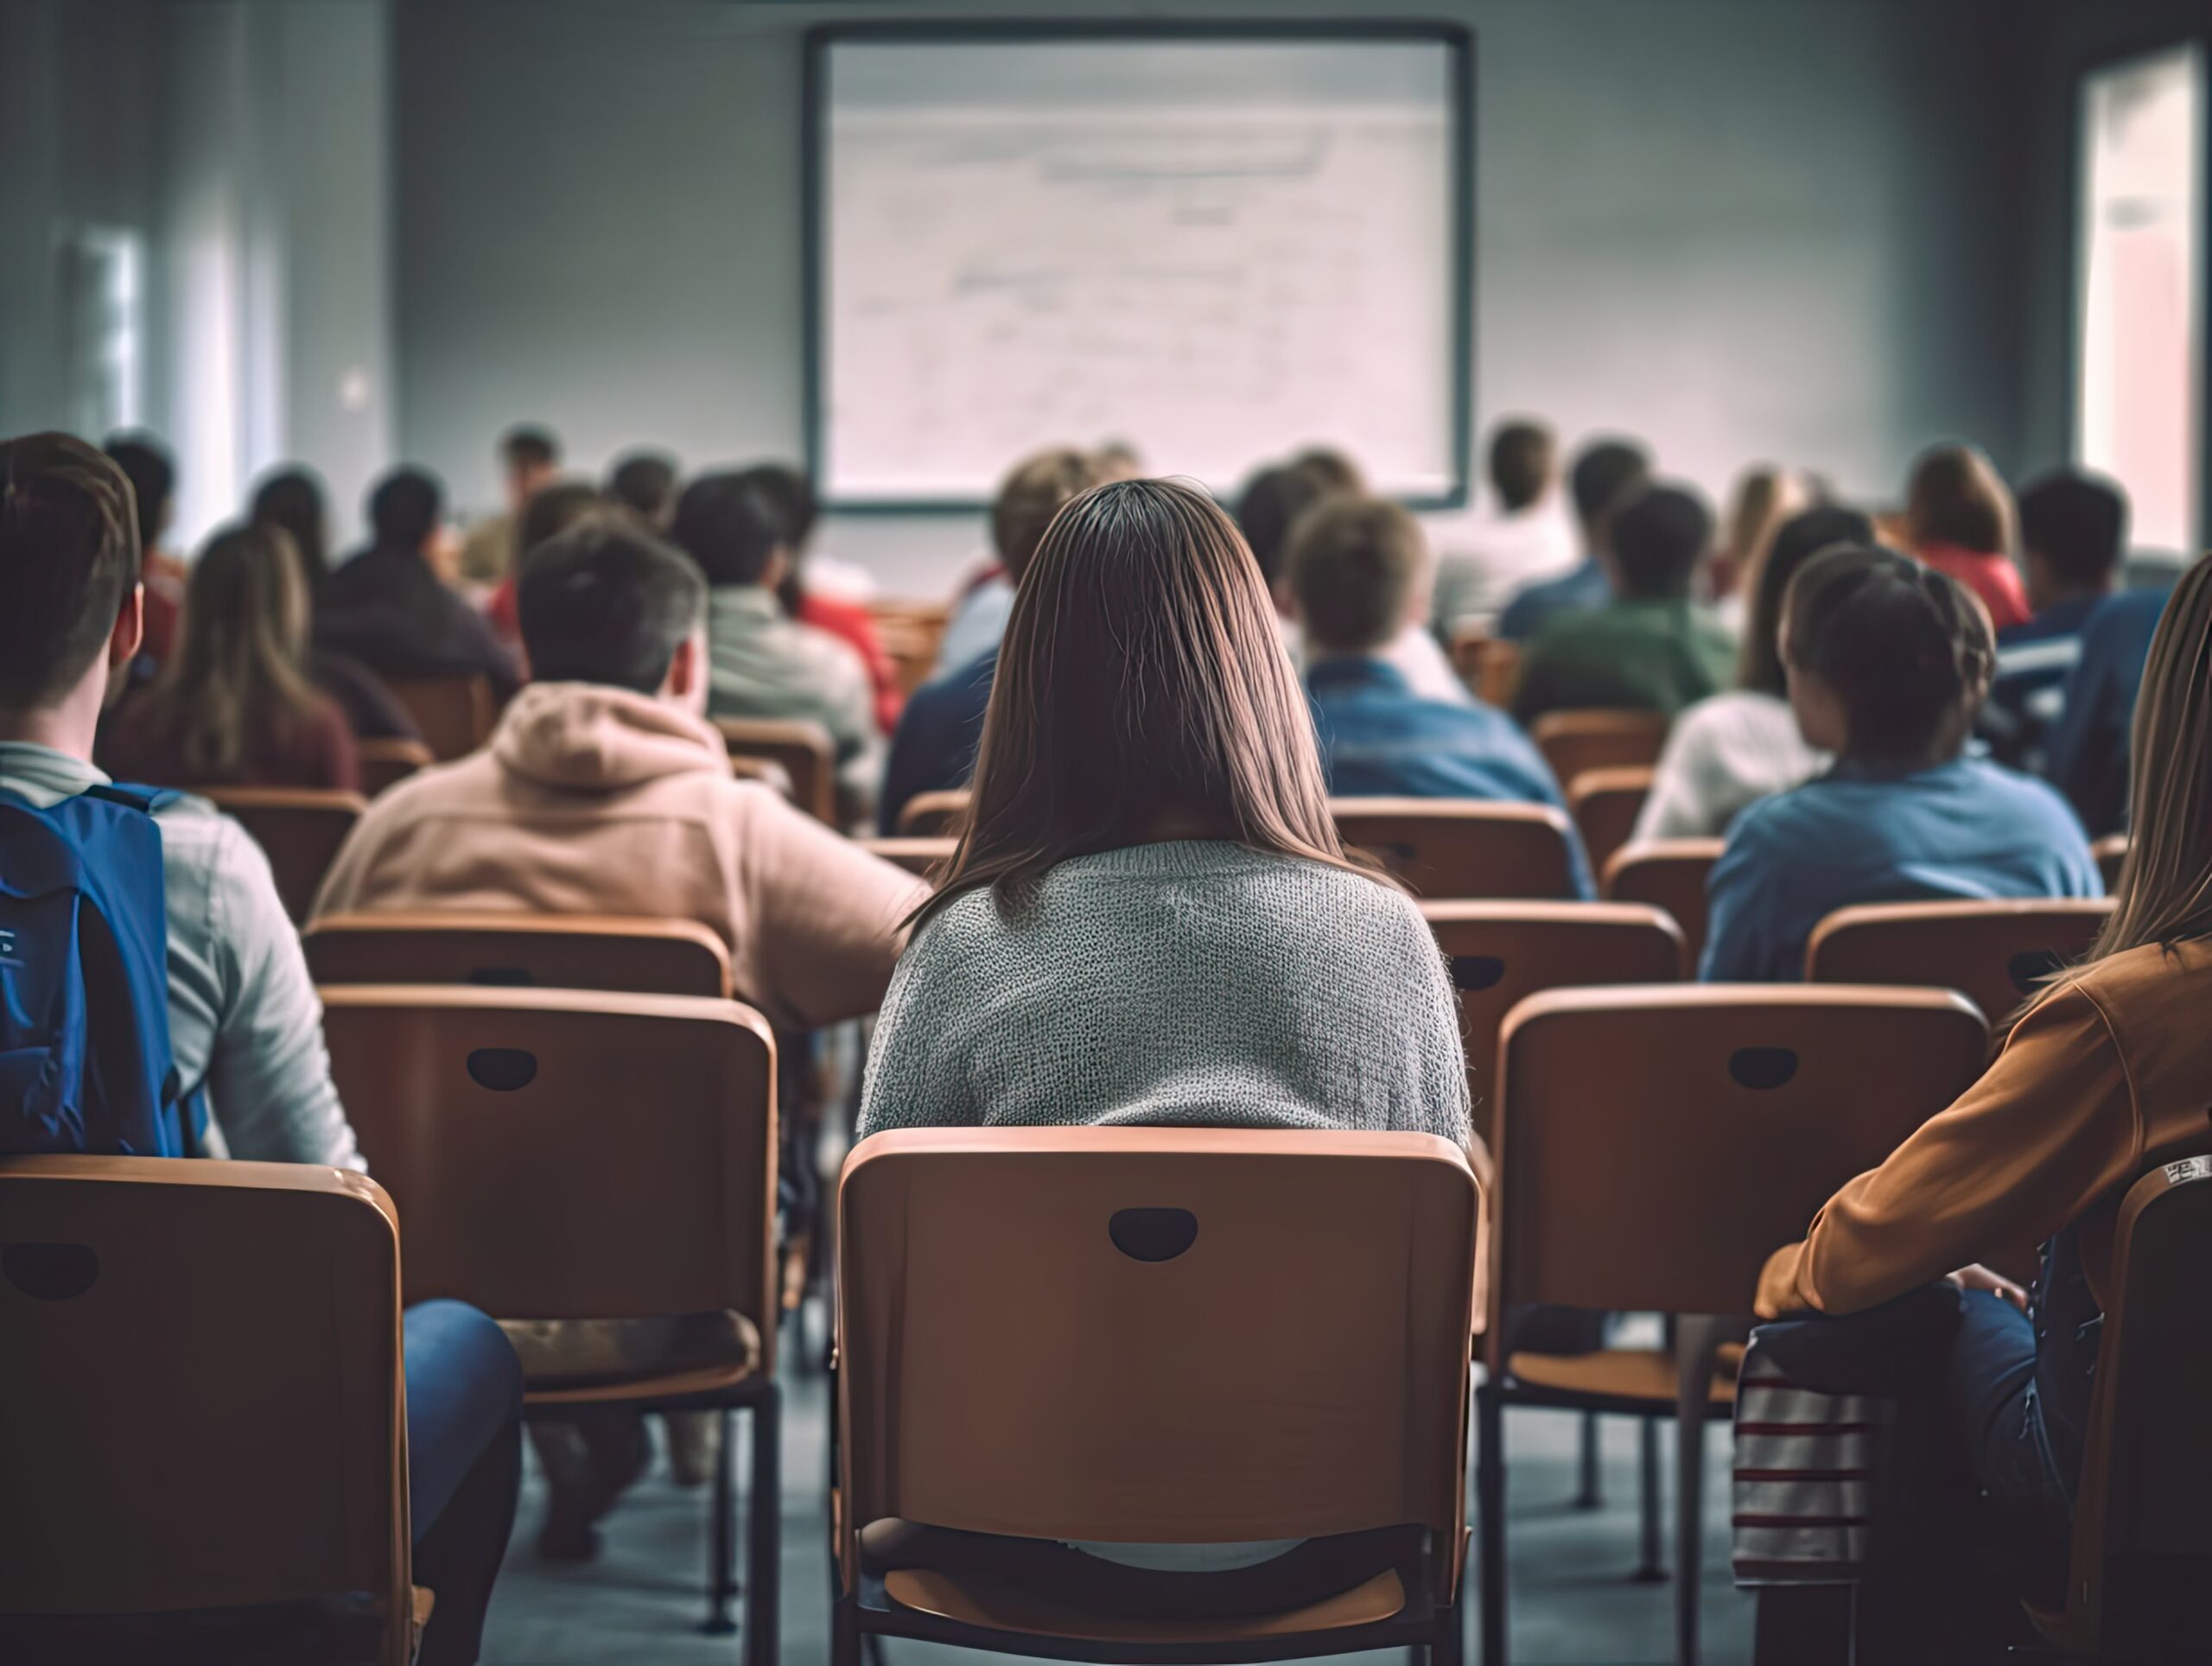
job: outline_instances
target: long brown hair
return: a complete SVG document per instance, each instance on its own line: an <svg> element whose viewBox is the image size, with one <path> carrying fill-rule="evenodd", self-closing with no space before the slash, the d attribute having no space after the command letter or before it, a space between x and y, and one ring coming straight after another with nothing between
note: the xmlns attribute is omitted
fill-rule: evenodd
<svg viewBox="0 0 2212 1666"><path fill-rule="evenodd" d="M1984 453L1970 446L1953 444L1929 448L1916 459L1909 484L1905 517L1907 534L1916 552L1946 544L1980 554L2012 554L2016 544L2017 518L2012 497L2001 475Z"/></svg>
<svg viewBox="0 0 2212 1666"><path fill-rule="evenodd" d="M180 617L176 650L149 695L188 784L222 784L243 777L261 746L280 751L322 703L302 668L309 622L308 582L287 534L272 525L232 527L213 537L193 565Z"/></svg>
<svg viewBox="0 0 2212 1666"><path fill-rule="evenodd" d="M1255 849L1367 872L1345 855L1329 811L1311 716L1286 653L1259 567L1230 519L1200 487L1174 480L1138 480L1102 484L1071 499L1052 521L1018 589L996 669L976 767L969 821L935 893L914 914L918 927L965 892L988 887L1006 907L1023 906L1049 868L1066 858L1147 843L1166 817Z"/></svg>

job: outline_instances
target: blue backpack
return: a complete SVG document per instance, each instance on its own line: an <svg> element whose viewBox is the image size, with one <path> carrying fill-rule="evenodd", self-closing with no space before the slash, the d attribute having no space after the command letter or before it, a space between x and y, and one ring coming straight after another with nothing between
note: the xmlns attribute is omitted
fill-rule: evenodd
<svg viewBox="0 0 2212 1666"><path fill-rule="evenodd" d="M151 812L177 794L122 786L99 786L43 809L0 791L0 1154L72 1153L159 1156L194 1155L205 1125L201 1108L181 1095L168 1029L165 892L161 834Z"/></svg>

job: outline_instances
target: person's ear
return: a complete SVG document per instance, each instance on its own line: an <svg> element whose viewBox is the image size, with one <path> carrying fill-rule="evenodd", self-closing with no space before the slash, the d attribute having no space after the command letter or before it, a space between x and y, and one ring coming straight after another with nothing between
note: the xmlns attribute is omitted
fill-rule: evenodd
<svg viewBox="0 0 2212 1666"><path fill-rule="evenodd" d="M126 664L137 657L144 639L144 586L135 582L125 595L118 608L108 644L108 663L111 670Z"/></svg>
<svg viewBox="0 0 2212 1666"><path fill-rule="evenodd" d="M772 590L779 588L790 573L792 563L789 550L779 544L771 552L759 581L761 588Z"/></svg>

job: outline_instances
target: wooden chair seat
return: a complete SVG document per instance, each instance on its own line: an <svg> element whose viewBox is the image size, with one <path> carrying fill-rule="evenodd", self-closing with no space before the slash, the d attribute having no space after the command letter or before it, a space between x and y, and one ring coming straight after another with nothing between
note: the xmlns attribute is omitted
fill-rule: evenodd
<svg viewBox="0 0 2212 1666"><path fill-rule="evenodd" d="M1230 1619L1169 1621L1139 1616L1077 1610L1056 1605L1010 1584L968 1574L955 1576L932 1569L897 1569L883 1576L885 1595L900 1607L978 1629L1110 1644L1197 1645L1250 1642L1381 1624L1399 1617L1408 1606L1407 1591L1397 1572L1388 1569L1351 1590L1283 1612Z"/></svg>
<svg viewBox="0 0 2212 1666"><path fill-rule="evenodd" d="M352 1595L257 1606L137 1614L0 1617L0 1659L25 1663L70 1662L89 1666L135 1666L157 1662L194 1666L219 1662L225 1666L382 1666L389 1659L380 1606L362 1595ZM412 1660L435 1606L434 1593L423 1587L410 1587L410 1632L406 1658Z"/></svg>
<svg viewBox="0 0 2212 1666"><path fill-rule="evenodd" d="M760 1368L763 1349L758 1327L743 1314L723 1311L648 1319L501 1320L501 1325L523 1367L526 1392L637 1384L640 1381L703 1370L753 1372Z"/></svg>
<svg viewBox="0 0 2212 1666"><path fill-rule="evenodd" d="M1573 1396L1578 1405L1589 1399L1636 1403L1671 1415L1679 1399L1675 1355L1662 1350L1607 1349L1585 1355L1560 1355L1516 1352L1508 1358L1509 1377L1524 1388ZM1711 1405L1716 1415L1733 1406L1737 1370L1743 1351L1739 1345L1728 1345L1722 1351L1713 1375Z"/></svg>

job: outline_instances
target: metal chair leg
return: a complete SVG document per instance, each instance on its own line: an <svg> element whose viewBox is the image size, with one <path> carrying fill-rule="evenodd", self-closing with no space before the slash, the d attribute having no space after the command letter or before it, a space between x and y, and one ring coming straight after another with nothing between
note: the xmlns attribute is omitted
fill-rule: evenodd
<svg viewBox="0 0 2212 1666"><path fill-rule="evenodd" d="M1632 1582L1649 1584L1662 1583L1668 1576L1662 1556L1661 1516L1662 1496L1660 1451L1656 1421L1649 1417L1639 1419L1639 1562L1630 1576Z"/></svg>
<svg viewBox="0 0 2212 1666"><path fill-rule="evenodd" d="M749 1589L746 1618L746 1656L748 1666L777 1666L780 1648L780 1388L772 1382L750 1412L753 1440L751 1510L748 1535Z"/></svg>
<svg viewBox="0 0 2212 1666"><path fill-rule="evenodd" d="M726 1408L716 1410L720 1434L710 1496L709 1607L702 1631L709 1636L730 1635L737 1629L730 1608L736 1592L734 1540L734 1460L731 1412Z"/></svg>
<svg viewBox="0 0 2212 1666"><path fill-rule="evenodd" d="M1601 1427L1597 1412L1581 1413L1578 1459L1578 1487L1573 1507L1580 1510L1595 1510L1604 1508L1604 1496L1602 1478Z"/></svg>
<svg viewBox="0 0 2212 1666"><path fill-rule="evenodd" d="M1677 1376L1675 1549L1675 1651L1678 1666L1694 1666L1698 1659L1702 1571L1706 1418L1717 1356L1723 1342L1743 1332L1740 1322L1706 1316L1683 1315L1677 1318L1675 1339Z"/></svg>
<svg viewBox="0 0 2212 1666"><path fill-rule="evenodd" d="M1503 1407L1496 1386L1486 1383L1477 1390L1478 1421L1478 1476L1482 1666L1507 1666L1509 1654L1507 1587L1505 1462L1503 1437Z"/></svg>

